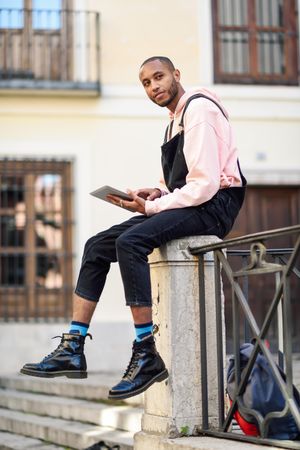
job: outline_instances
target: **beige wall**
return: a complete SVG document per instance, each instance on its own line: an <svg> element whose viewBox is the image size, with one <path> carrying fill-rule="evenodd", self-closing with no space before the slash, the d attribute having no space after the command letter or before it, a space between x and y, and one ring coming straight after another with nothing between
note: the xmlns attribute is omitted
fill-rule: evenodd
<svg viewBox="0 0 300 450"><path fill-rule="evenodd" d="M197 82L199 43L198 16L198 0L153 0L149 1L141 0L91 0L85 2L91 10L101 11L101 69L103 83L124 84L137 84L137 69L147 57L158 54L166 55L173 59L176 64L182 67L186 67L185 74L186 82L192 84Z"/></svg>

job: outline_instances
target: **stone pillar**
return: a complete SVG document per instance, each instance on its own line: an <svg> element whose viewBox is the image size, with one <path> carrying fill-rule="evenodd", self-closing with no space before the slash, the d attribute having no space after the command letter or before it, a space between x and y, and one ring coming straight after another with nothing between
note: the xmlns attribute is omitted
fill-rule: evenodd
<svg viewBox="0 0 300 450"><path fill-rule="evenodd" d="M197 236L172 241L153 252L149 259L151 270L153 309L153 320L159 327L159 331L156 335L156 345L169 371L169 378L164 382L156 383L145 392L145 406L142 422L142 432L135 436L135 450L147 449L147 436L156 435L173 438L180 436L183 432L187 434L193 434L202 422L201 405L200 337L198 259L189 252L188 247L207 245L221 241L215 236ZM208 359L208 390L210 423L218 418L217 392L217 362L216 339L215 294L213 252L205 254L205 285Z"/></svg>

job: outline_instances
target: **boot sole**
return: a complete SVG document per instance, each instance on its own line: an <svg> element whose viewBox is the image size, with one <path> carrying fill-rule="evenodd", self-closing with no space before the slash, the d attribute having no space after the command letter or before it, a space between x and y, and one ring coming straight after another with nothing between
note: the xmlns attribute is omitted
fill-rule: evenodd
<svg viewBox="0 0 300 450"><path fill-rule="evenodd" d="M65 376L68 378L79 379L83 379L88 377L88 375L86 371L64 371L48 372L36 371L28 369L22 369L21 368L20 373L27 375L44 378L53 378L61 376Z"/></svg>
<svg viewBox="0 0 300 450"><path fill-rule="evenodd" d="M150 386L156 382L160 382L163 381L168 378L169 374L166 368L165 370L157 375L148 382L148 383L141 387L133 391L131 391L127 393L117 393L115 394L111 393L108 395L108 399L126 399L139 394L143 392L149 388Z"/></svg>

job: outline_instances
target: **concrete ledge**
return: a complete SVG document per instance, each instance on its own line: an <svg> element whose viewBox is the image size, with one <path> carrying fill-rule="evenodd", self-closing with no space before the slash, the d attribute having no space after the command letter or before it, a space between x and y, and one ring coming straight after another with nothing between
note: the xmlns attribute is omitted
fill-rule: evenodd
<svg viewBox="0 0 300 450"><path fill-rule="evenodd" d="M238 441L220 439L203 436L204 437L186 437L171 439L164 438L160 436L147 434L148 433L140 432L134 436L134 448L138 448L138 450L147 450L151 449L160 450L193 450L193 449L210 450L280 450L279 447L273 447L240 442Z"/></svg>
<svg viewBox="0 0 300 450"><path fill-rule="evenodd" d="M171 241L153 252L149 258L151 273L153 308L153 321L160 328L156 338L157 347L164 360L169 373L169 378L161 383L155 383L150 389L145 392L145 410L142 420L142 430L147 433L156 435L160 434L170 438L180 437L182 428L189 429L188 433L193 435L202 421L200 347L199 279L198 268L198 258L190 253L189 248L212 244L221 241L215 236L193 236ZM208 252L204 258L204 264L206 316L208 326L207 335L207 346L210 350L210 355L207 380L210 409L209 413L210 423L216 422L218 415L216 374L217 367L216 336L215 330L216 326L214 292L215 290L213 252ZM148 449L155 448L149 443Z"/></svg>

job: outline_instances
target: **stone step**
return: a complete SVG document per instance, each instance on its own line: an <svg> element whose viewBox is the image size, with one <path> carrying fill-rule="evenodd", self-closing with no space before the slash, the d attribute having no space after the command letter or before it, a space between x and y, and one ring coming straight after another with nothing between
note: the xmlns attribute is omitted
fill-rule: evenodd
<svg viewBox="0 0 300 450"><path fill-rule="evenodd" d="M67 420L72 420L94 424L106 427L110 427L122 430L133 432L141 431L141 423L142 409L127 405L119 406L108 405L102 403L70 398L18 391L7 389L0 389L0 407L45 416L60 418Z"/></svg>
<svg viewBox="0 0 300 450"><path fill-rule="evenodd" d="M65 450L65 447L58 446L44 442L38 439L31 438L6 432L0 432L0 450Z"/></svg>
<svg viewBox="0 0 300 450"><path fill-rule="evenodd" d="M101 441L105 442L108 446L119 445L120 450L133 450L133 433L124 431L115 430L109 427L104 427L73 421L48 417L39 416L16 411L8 410L0 408L0 430L7 431L13 433L43 440L53 444L67 447L78 450L85 449Z"/></svg>
<svg viewBox="0 0 300 450"><path fill-rule="evenodd" d="M31 392L35 392L66 397L77 398L88 400L94 400L99 401L103 400L107 402L107 398L110 387L120 381L120 374L112 373L90 373L87 379L76 380L63 377L53 378L48 379L28 376L20 374L5 375L0 376L0 387L4 388ZM121 401L119 404L143 405L143 394ZM112 404L116 404L114 401Z"/></svg>

